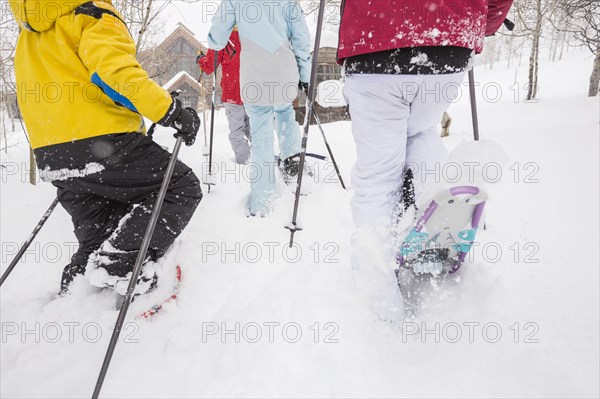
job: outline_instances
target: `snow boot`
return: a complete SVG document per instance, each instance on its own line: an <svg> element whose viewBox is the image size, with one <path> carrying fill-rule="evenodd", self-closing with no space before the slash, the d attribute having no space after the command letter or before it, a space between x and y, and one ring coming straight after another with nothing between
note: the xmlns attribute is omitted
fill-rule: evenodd
<svg viewBox="0 0 600 399"><path fill-rule="evenodd" d="M107 244L103 246L89 257L85 275L91 284L101 288L110 288L122 295L126 294L129 283L132 273L130 270L135 263L138 255L138 251L120 251ZM153 250L149 250L135 288L134 291L134 296L145 294L155 289L157 285L157 275L155 270L154 263L160 256Z"/></svg>
<svg viewBox="0 0 600 399"><path fill-rule="evenodd" d="M80 265L71 263L66 266L63 270L61 281L61 285L59 293L59 296L63 296L67 294L70 286L73 281L76 277L85 273L86 267L85 265Z"/></svg>
<svg viewBox="0 0 600 399"><path fill-rule="evenodd" d="M128 275L124 277L110 276L106 271L99 267L90 277L90 283L101 288L108 288L113 290L117 293L122 296L126 295L132 273L128 273ZM155 290L158 285L158 275L153 271L143 270L142 274L139 277L133 292L133 297L135 297L149 293Z"/></svg>
<svg viewBox="0 0 600 399"><path fill-rule="evenodd" d="M283 162L283 168L280 164L281 173L286 184L291 183L297 177L299 173L300 161L300 155L299 153L286 158Z"/></svg>
<svg viewBox="0 0 600 399"><path fill-rule="evenodd" d="M414 223L418 209L416 205L416 200L414 184L414 176L411 169L406 169L404 177L400 200L396 206L394 213L395 216L392 224L393 228L392 231L396 240L401 239L402 241ZM400 245L401 241L397 243Z"/></svg>

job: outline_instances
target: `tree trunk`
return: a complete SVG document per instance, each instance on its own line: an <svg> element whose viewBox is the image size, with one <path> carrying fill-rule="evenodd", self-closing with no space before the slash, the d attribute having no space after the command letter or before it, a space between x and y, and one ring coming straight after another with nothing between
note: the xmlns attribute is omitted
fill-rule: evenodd
<svg viewBox="0 0 600 399"><path fill-rule="evenodd" d="M509 40L509 44L507 62L507 69L510 69L510 65L513 51L513 46L514 36L511 36Z"/></svg>
<svg viewBox="0 0 600 399"><path fill-rule="evenodd" d="M554 63L556 60L556 58L558 50L560 40L561 32L557 32L556 38L554 46L552 53L552 62Z"/></svg>
<svg viewBox="0 0 600 399"><path fill-rule="evenodd" d="M4 143L4 149L7 154L8 152L7 129L4 110L1 107L0 110L0 127L2 130L3 137ZM0 144L0 149L2 148ZM1 105L4 103L0 104Z"/></svg>
<svg viewBox="0 0 600 399"><path fill-rule="evenodd" d="M556 32L554 32L553 31L552 36L550 39L550 50L548 56L548 60L551 61L552 59L552 55L554 52L556 40L555 41L555 36Z"/></svg>
<svg viewBox="0 0 600 399"><path fill-rule="evenodd" d="M562 60L564 48L565 46L565 38L566 34L567 33L563 32L561 34L561 44L560 48L559 61Z"/></svg>
<svg viewBox="0 0 600 399"><path fill-rule="evenodd" d="M528 86L528 90L526 100L531 100L535 99L537 82L537 63L539 47L539 36L535 36L533 39L529 60Z"/></svg>
<svg viewBox="0 0 600 399"><path fill-rule="evenodd" d="M542 27L541 0L536 0L537 12L537 17L535 29L533 33L532 48L531 48L529 64L529 76L528 74L529 85L526 100L535 100L537 93L538 64L539 56L539 45Z"/></svg>
<svg viewBox="0 0 600 399"><path fill-rule="evenodd" d="M142 22L137 40L136 47L136 53L140 53L139 52L142 46L143 40L144 37L148 28L148 25L152 9L152 6L153 0L149 0L146 8L144 12L145 13Z"/></svg>
<svg viewBox="0 0 600 399"><path fill-rule="evenodd" d="M535 99L537 95L539 84L538 86L538 82L539 72L538 74L539 68L539 39L538 39L536 55L534 70L534 77L533 94L533 98L531 99Z"/></svg>
<svg viewBox="0 0 600 399"><path fill-rule="evenodd" d="M588 96L593 97L597 96L599 92L600 88L600 50L599 48L594 60L594 64L592 72L590 77L590 81L588 93Z"/></svg>
<svg viewBox="0 0 600 399"><path fill-rule="evenodd" d="M523 49L524 45L522 43L519 50L519 57L518 66L520 67L522 65L522 61Z"/></svg>

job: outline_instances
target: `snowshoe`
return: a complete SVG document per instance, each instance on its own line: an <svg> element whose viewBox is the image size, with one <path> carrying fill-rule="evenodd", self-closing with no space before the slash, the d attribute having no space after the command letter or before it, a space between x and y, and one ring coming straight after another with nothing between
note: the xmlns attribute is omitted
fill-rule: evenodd
<svg viewBox="0 0 600 399"><path fill-rule="evenodd" d="M413 318L424 302L433 298L436 290L442 297L441 286L445 277L457 272L465 260L473 245L488 196L482 189L474 186L460 186L440 191L418 219L402 243L396 260L398 267L396 271L397 282L403 298L406 314Z"/></svg>
<svg viewBox="0 0 600 399"><path fill-rule="evenodd" d="M276 159L277 163L284 181L288 185L296 182L299 173L300 165L300 153L294 155L289 157L282 161L278 156ZM307 162L304 166L304 174L311 177L314 177L314 173L311 169ZM307 153L306 156L312 158L319 160L326 160L327 158L323 156L317 154Z"/></svg>
<svg viewBox="0 0 600 399"><path fill-rule="evenodd" d="M160 279L166 282L157 289L148 295L143 297L144 304L153 303L149 306L146 305L146 310L140 310L142 305L136 306L137 319L148 319L152 317L162 310L166 305L175 301L178 297L182 281L182 273L181 268L178 264L175 268L175 274ZM141 303L142 298L139 298Z"/></svg>
<svg viewBox="0 0 600 399"><path fill-rule="evenodd" d="M421 216L402 244L397 259L398 265L402 268L409 268L416 272L438 274L443 272L454 273L459 269L471 249L475 240L488 195L480 188L473 186L460 186L439 192Z"/></svg>

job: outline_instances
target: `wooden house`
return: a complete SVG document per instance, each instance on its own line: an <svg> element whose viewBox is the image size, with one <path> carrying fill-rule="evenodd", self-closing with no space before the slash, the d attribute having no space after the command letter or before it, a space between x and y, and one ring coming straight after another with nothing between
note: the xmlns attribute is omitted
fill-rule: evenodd
<svg viewBox="0 0 600 399"><path fill-rule="evenodd" d="M319 50L319 58L317 66L317 72L316 85L324 81L339 80L342 78L342 68L336 63L337 48L329 47L321 47ZM326 123L350 119L346 106L340 107L324 107L315 102L314 107L314 112L317 113L321 123ZM306 95L302 93L294 102L294 107L296 111L296 118L299 124L303 124L305 115L305 109ZM316 124L314 117L310 125Z"/></svg>
<svg viewBox="0 0 600 399"><path fill-rule="evenodd" d="M201 51L206 53L207 49L184 24L179 23L174 31L156 47L141 52L138 57L142 65L149 74L149 76L159 84L169 90L181 89L191 91L182 93L181 98L186 104L200 111L210 107L213 85L212 76L203 75L201 79L201 72L196 62L197 57ZM221 105L220 71L219 67L217 86L217 105Z"/></svg>

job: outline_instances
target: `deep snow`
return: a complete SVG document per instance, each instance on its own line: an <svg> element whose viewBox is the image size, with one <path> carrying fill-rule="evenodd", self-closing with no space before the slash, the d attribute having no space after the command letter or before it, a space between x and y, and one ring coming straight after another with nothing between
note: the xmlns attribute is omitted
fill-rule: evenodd
<svg viewBox="0 0 600 399"><path fill-rule="evenodd" d="M496 140L509 155L509 164L498 184L491 187L486 231L481 231L473 260L460 271L460 282L445 290L445 299L423 311L417 323L430 334L415 333L415 324L404 324L404 330L378 320L355 290L349 262L352 225L349 206L351 192L342 192L330 165L320 163L319 182L310 184L299 208L304 230L296 235L301 253L283 251L290 234L282 227L290 221L292 197L290 188L282 187L275 211L268 218L246 218L244 203L249 186L232 160L223 110L217 116L215 145L218 168L238 171L218 175L218 183L206 197L165 263L181 262L184 281L179 300L151 322L129 318L103 388L102 397L300 397L305 396L452 397L599 397L599 188L599 98L585 98L590 62L588 52L570 52L562 62L541 64L539 102L525 103L526 66L517 69L518 91L514 90L515 69L477 70L481 137ZM113 296L80 283L72 296L54 301L61 272L75 241L68 215L59 206L29 252L1 289L0 397L90 397L116 318ZM36 188L26 183L26 146L21 143L2 156L1 211L2 272L14 256L16 243L24 240L55 196L52 186L42 182ZM348 185L354 150L348 121L323 125ZM451 136L444 140L449 149L472 138L467 85L459 102L451 107ZM184 148L180 158L202 174L201 137L196 147ZM327 153L317 130L311 129L309 152ZM162 145L174 145L168 130L162 129L156 134ZM495 102L498 87L503 92Z"/></svg>

